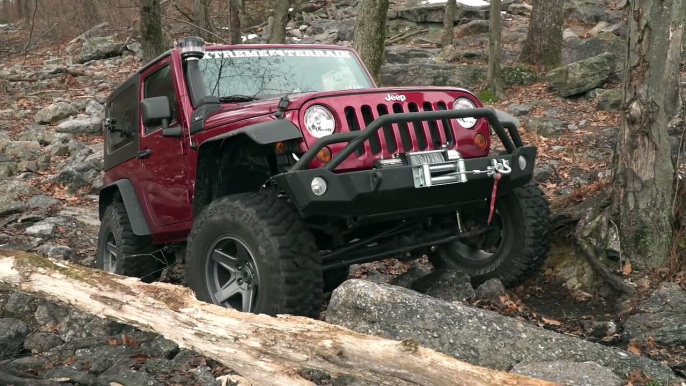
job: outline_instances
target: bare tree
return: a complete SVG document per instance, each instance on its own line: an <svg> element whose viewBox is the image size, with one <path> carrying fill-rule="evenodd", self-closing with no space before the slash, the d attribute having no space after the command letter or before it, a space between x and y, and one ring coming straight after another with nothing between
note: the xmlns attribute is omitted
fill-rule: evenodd
<svg viewBox="0 0 686 386"><path fill-rule="evenodd" d="M669 121L677 114L679 99L678 78L682 39L686 14L683 0L635 0L630 2L629 32L627 39L628 56L624 70L625 78L623 84L624 102L620 133L615 156L614 203L618 212L621 247L625 257L636 267L643 268L647 267L654 268L662 266L670 257L672 234L672 200L674 193L674 169L671 159L671 151L667 129Z"/></svg>
<svg viewBox="0 0 686 386"><path fill-rule="evenodd" d="M230 44L242 44L242 39L240 17L241 9L242 9L240 0L228 0L229 8L229 40Z"/></svg>
<svg viewBox="0 0 686 386"><path fill-rule="evenodd" d="M141 0L140 8L141 32L142 58L144 62L148 62L154 59L164 51L164 47L161 23L161 17L160 4L159 0Z"/></svg>
<svg viewBox="0 0 686 386"><path fill-rule="evenodd" d="M448 0L446 6L444 18L444 27L441 42L441 47L452 46L454 42L454 22L455 16L457 12L457 5L456 0Z"/></svg>
<svg viewBox="0 0 686 386"><path fill-rule="evenodd" d="M488 79L487 88L497 99L504 99L504 88L502 83L501 68L501 15L500 11L501 5L501 0L490 0L490 25L489 48L489 55L487 79Z"/></svg>
<svg viewBox="0 0 686 386"><path fill-rule="evenodd" d="M15 0L15 5L18 18L20 19L24 18L24 6L25 0Z"/></svg>
<svg viewBox="0 0 686 386"><path fill-rule="evenodd" d="M389 0L360 0L358 3L356 22L354 30L353 47L357 52L375 81L379 84L380 80L381 67L384 59L386 32L386 21L389 4Z"/></svg>
<svg viewBox="0 0 686 386"><path fill-rule="evenodd" d="M82 5L84 14L88 21L94 24L100 21L100 16L98 8L95 4L95 0L82 0Z"/></svg>
<svg viewBox="0 0 686 386"><path fill-rule="evenodd" d="M274 21L269 39L269 43L276 44L284 44L286 36L286 29L288 21L288 15L291 4L291 0L278 0L275 8L274 15Z"/></svg>
<svg viewBox="0 0 686 386"><path fill-rule="evenodd" d="M561 57L563 34L563 7L566 0L533 0L532 7L532 13L528 30L527 38L522 49L521 60L526 63L534 65L541 65L548 69L552 69L561 65Z"/></svg>
<svg viewBox="0 0 686 386"><path fill-rule="evenodd" d="M211 31L211 21L210 17L209 6L210 0L193 0L192 7L192 14L195 26L194 31L195 35L200 37L207 41L211 38L207 31Z"/></svg>

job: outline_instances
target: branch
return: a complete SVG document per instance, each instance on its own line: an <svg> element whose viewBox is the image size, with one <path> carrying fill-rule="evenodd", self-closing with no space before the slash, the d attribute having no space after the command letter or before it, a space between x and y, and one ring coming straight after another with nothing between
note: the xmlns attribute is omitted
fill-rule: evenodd
<svg viewBox="0 0 686 386"><path fill-rule="evenodd" d="M407 31L390 38L386 40L385 45L390 45L392 44L406 39L423 33L428 32L428 29L421 29L423 30Z"/></svg>
<svg viewBox="0 0 686 386"><path fill-rule="evenodd" d="M273 317L265 315L248 314L198 301L188 289L165 283L144 284L136 279L122 277L21 252L0 250L0 288L19 291L60 303L65 303L81 311L110 319L161 335L185 347L212 358L232 369L256 385L312 385L300 376L299 371L306 369L323 371L335 377L341 375L369 381L376 385L421 385L482 386L491 385L554 386L554 383L472 365L418 345L414 340L409 339L401 342L360 334L339 326L308 318L288 316Z"/></svg>

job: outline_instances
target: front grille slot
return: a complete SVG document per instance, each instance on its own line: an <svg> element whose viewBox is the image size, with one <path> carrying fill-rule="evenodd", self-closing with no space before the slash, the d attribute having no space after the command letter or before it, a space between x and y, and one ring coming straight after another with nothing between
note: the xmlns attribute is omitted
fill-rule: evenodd
<svg viewBox="0 0 686 386"><path fill-rule="evenodd" d="M423 150L427 149L428 143L423 126L422 122L412 122L414 129L418 146L419 146L419 151L423 151ZM408 108L409 112L420 112L416 103L413 102L408 104Z"/></svg>
<svg viewBox="0 0 686 386"><path fill-rule="evenodd" d="M354 107L349 106L344 109L345 116L349 131L359 131L361 130L360 126L358 122L358 117L356 113ZM355 152L358 156L362 156L365 152L363 144L356 148Z"/></svg>
<svg viewBox="0 0 686 386"><path fill-rule="evenodd" d="M391 154L395 154L398 150L395 135L393 128L391 124L382 127L382 129L384 136L386 147L387 152ZM380 117L388 114L388 107L384 104L377 104L377 111Z"/></svg>
<svg viewBox="0 0 686 386"><path fill-rule="evenodd" d="M441 120L443 128L445 135L446 142L447 142L449 147L454 147L455 143L454 134L453 136L453 131L450 120L446 119ZM447 110L447 106L443 101L437 103L437 110Z"/></svg>
<svg viewBox="0 0 686 386"><path fill-rule="evenodd" d="M364 121L366 127L372 123L375 118L372 112L371 107L367 105L363 105L361 108L362 114ZM381 147L377 131L377 133L371 135L369 139L370 147L372 153L377 154L381 152Z"/></svg>
<svg viewBox="0 0 686 386"><path fill-rule="evenodd" d="M429 128L431 138L434 150L440 149L443 142L438 129L436 121L427 121ZM424 102L423 107L424 111L434 111L430 102Z"/></svg>
<svg viewBox="0 0 686 386"><path fill-rule="evenodd" d="M412 149L412 141L409 128L407 123L403 122L398 124L399 132L404 151L409 153ZM404 113L403 106L399 103L393 103L393 112L397 114L398 113Z"/></svg>

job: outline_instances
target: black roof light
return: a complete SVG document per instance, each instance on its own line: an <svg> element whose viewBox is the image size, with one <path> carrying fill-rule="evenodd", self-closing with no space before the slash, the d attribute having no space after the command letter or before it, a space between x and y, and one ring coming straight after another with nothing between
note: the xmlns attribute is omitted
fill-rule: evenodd
<svg viewBox="0 0 686 386"><path fill-rule="evenodd" d="M204 56L205 52L205 43L203 39L199 37L186 37L178 40L177 46L180 50L182 58L189 60L199 60Z"/></svg>

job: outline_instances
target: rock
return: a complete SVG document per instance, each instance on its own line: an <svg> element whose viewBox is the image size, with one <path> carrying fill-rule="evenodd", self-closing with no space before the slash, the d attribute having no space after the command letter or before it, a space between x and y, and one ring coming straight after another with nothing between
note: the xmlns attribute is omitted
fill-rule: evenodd
<svg viewBox="0 0 686 386"><path fill-rule="evenodd" d="M385 51L385 59L387 64L408 64L417 59L424 59L428 60L439 54L440 50L431 48L430 49L399 46L388 46Z"/></svg>
<svg viewBox="0 0 686 386"><path fill-rule="evenodd" d="M129 51L133 52L134 55L139 58L142 58L142 47L141 43L137 42L129 43L126 47Z"/></svg>
<svg viewBox="0 0 686 386"><path fill-rule="evenodd" d="M69 103L65 102L57 102L46 107L42 109L38 112L34 118L34 122L38 124L53 124L73 115L77 114L77 110L74 106Z"/></svg>
<svg viewBox="0 0 686 386"><path fill-rule="evenodd" d="M30 236L39 237L44 239L48 239L54 237L55 228L55 224L45 223L38 223L27 228L24 233Z"/></svg>
<svg viewBox="0 0 686 386"><path fill-rule="evenodd" d="M94 315L90 315L76 310L70 310L68 314L62 321L62 327L60 331L60 337L67 342L77 338L85 338L97 336L110 336L120 333L126 329L129 330L132 328L119 323L100 318Z"/></svg>
<svg viewBox="0 0 686 386"><path fill-rule="evenodd" d="M352 41L353 39L355 23L354 20L340 20L314 19L311 24L313 28L313 33L318 34L329 33L335 36L334 43L341 41Z"/></svg>
<svg viewBox="0 0 686 386"><path fill-rule="evenodd" d="M600 55L587 59L582 60L550 71L544 78L553 88L558 90L560 96L566 97L589 91L602 85L614 71L616 58L614 54L606 52Z"/></svg>
<svg viewBox="0 0 686 386"><path fill-rule="evenodd" d="M509 14L515 15L526 16L530 16L533 8L531 5L524 3L514 3L510 5L509 6L507 10Z"/></svg>
<svg viewBox="0 0 686 386"><path fill-rule="evenodd" d="M412 288L412 284L419 279L431 273L431 270L426 266L416 261L411 261L411 265L408 270L404 273L394 278L391 282L391 284L399 286L406 288Z"/></svg>
<svg viewBox="0 0 686 386"><path fill-rule="evenodd" d="M21 320L12 318L2 318L0 321L0 358L8 358L14 356L22 349L24 340L29 334L30 330L27 324Z"/></svg>
<svg viewBox="0 0 686 386"><path fill-rule="evenodd" d="M547 164L537 163L535 168L533 177L535 181L539 182L543 182L547 181L551 177L552 177L555 172L551 166Z"/></svg>
<svg viewBox="0 0 686 386"><path fill-rule="evenodd" d="M475 291L475 296L480 299L496 299L501 296L506 294L506 290L502 282L498 279L494 278L488 280L479 286Z"/></svg>
<svg viewBox="0 0 686 386"><path fill-rule="evenodd" d="M515 116L523 116L527 115L532 111L535 106L534 104L529 103L525 104L514 104L509 106L507 112Z"/></svg>
<svg viewBox="0 0 686 386"><path fill-rule="evenodd" d="M428 275L424 276L413 283L412 288L420 293L450 302L464 302L472 300L475 296L474 290L471 284L471 280L469 276L466 272L451 267L450 269L435 270Z"/></svg>
<svg viewBox="0 0 686 386"><path fill-rule="evenodd" d="M20 202L9 202L0 206L0 216L6 216L8 215L21 213L25 211L26 210L26 206L24 203Z"/></svg>
<svg viewBox="0 0 686 386"><path fill-rule="evenodd" d="M473 20L469 22L461 25L456 28L454 34L456 38L473 35L477 34L488 33L490 29L490 24L489 20Z"/></svg>
<svg viewBox="0 0 686 386"><path fill-rule="evenodd" d="M61 123L57 126L56 131L60 133L79 134L97 134L102 133L102 121L100 117L80 114L79 116L65 121Z"/></svg>
<svg viewBox="0 0 686 386"><path fill-rule="evenodd" d="M24 197L31 196L41 193L38 189L20 180L9 180L3 182L0 186L0 205L4 205L11 202L15 202L19 201L19 197L23 196Z"/></svg>
<svg viewBox="0 0 686 386"><path fill-rule="evenodd" d="M180 349L177 343L174 342L163 337L159 336L152 341L150 346L149 351L150 356L155 356L164 358L168 359L172 359L179 353Z"/></svg>
<svg viewBox="0 0 686 386"><path fill-rule="evenodd" d="M393 9L389 10L389 18L401 18L416 23L443 23L445 16L445 3L439 3L421 4L410 5L400 9ZM481 5L467 5L458 1L454 21L459 21L463 19L487 19L489 12L489 5L485 2ZM512 2L503 1L504 5Z"/></svg>
<svg viewBox="0 0 686 386"><path fill-rule="evenodd" d="M537 81L537 77L535 73L528 69L523 67L515 66L503 66L501 69L501 76L504 83L507 87L514 86L525 86L533 83Z"/></svg>
<svg viewBox="0 0 686 386"><path fill-rule="evenodd" d="M38 195L30 198L27 203L28 207L33 208L48 208L52 206L60 203L60 201L51 197L44 195Z"/></svg>
<svg viewBox="0 0 686 386"><path fill-rule="evenodd" d="M598 98L597 105L598 109L608 111L614 111L620 109L622 105L623 95L623 91L620 89L608 89L604 90L598 90Z"/></svg>
<svg viewBox="0 0 686 386"><path fill-rule="evenodd" d="M564 7L566 20L574 20L582 23L583 24L594 24L603 20L608 20L608 18L605 10L603 4L595 0L573 0L566 2Z"/></svg>
<svg viewBox="0 0 686 386"><path fill-rule="evenodd" d="M91 116L97 117L99 119L105 119L105 107L101 104L94 100L90 100L87 104L85 108L85 113Z"/></svg>
<svg viewBox="0 0 686 386"><path fill-rule="evenodd" d="M455 303L447 302L396 286L377 284L362 280L352 279L345 282L333 292L326 315L327 322L345 327L361 333L374 335L396 340L412 339L422 345L475 365L506 371L521 362L565 361L584 362L591 361L611 369L617 376L623 376L635 370L643 373L655 381L667 382L676 378L669 367L647 358L541 328L531 324L490 311Z"/></svg>
<svg viewBox="0 0 686 386"><path fill-rule="evenodd" d="M50 350L63 344L63 340L56 334L41 332L37 332L28 336L24 342L24 348L33 352L40 353L46 352Z"/></svg>
<svg viewBox="0 0 686 386"><path fill-rule="evenodd" d="M35 160L42 155L42 150L40 144L36 141L7 141L5 142L0 142L0 151L4 157L10 157L15 160L23 161L30 160Z"/></svg>
<svg viewBox="0 0 686 386"><path fill-rule="evenodd" d="M381 85L390 87L415 86L452 86L470 88L478 86L486 75L486 68L478 66L423 62L421 63L397 64L387 64L382 66L381 73ZM511 67L505 66L501 69L504 83L509 86L528 84L535 79L531 72L520 67Z"/></svg>
<svg viewBox="0 0 686 386"><path fill-rule="evenodd" d="M554 361L549 362L527 363L517 364L510 372L548 381L559 383L565 386L624 386L624 381L609 369L592 362Z"/></svg>
<svg viewBox="0 0 686 386"><path fill-rule="evenodd" d="M607 27L609 26L609 23L608 23L604 21L599 21L598 24L586 33L590 36L595 37Z"/></svg>
<svg viewBox="0 0 686 386"><path fill-rule="evenodd" d="M686 320L684 316L686 312L686 291L675 283L664 283L642 304L637 309L638 313L629 317L624 325L623 338L628 340L632 339L645 340L650 337L658 344L674 344L681 345L686 344Z"/></svg>
<svg viewBox="0 0 686 386"><path fill-rule="evenodd" d="M556 137L560 135L564 130L566 123L560 120L555 118L543 117L537 117L535 118L531 118L526 122L526 126L527 130L535 132L540 135L547 137Z"/></svg>
<svg viewBox="0 0 686 386"><path fill-rule="evenodd" d="M40 254L49 258L59 259L66 260L70 260L74 257L75 253L71 247L60 245L54 245L50 243L47 243L38 248L37 252Z"/></svg>
<svg viewBox="0 0 686 386"><path fill-rule="evenodd" d="M112 57L121 55L122 44L116 42L113 36L102 36L100 37L94 37L85 40L80 51L78 61L80 63L84 63L93 60L106 59Z"/></svg>
<svg viewBox="0 0 686 386"><path fill-rule="evenodd" d="M567 65L582 60L591 58L607 52L613 53L616 56L615 71L622 71L626 52L624 39L619 37L612 33L606 32L600 32L598 36L585 39L581 39L575 36L564 40L562 52L562 64Z"/></svg>

